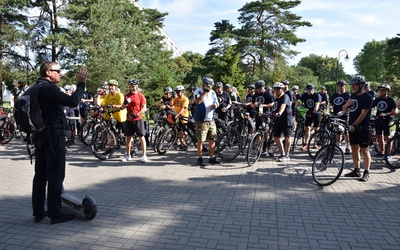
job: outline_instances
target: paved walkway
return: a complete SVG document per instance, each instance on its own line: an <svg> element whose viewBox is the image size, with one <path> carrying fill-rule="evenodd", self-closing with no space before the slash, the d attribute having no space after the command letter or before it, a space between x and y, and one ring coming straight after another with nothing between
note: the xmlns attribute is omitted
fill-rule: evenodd
<svg viewBox="0 0 400 250"><path fill-rule="evenodd" d="M93 196L98 204L98 213L96 218L89 222L81 213L74 221L53 225L48 218L39 223L34 223L31 208L31 189L33 174L33 167L27 158L23 141L14 140L9 144L0 146L0 249L230 249L400 249L400 190L398 182L400 171L391 171L380 161L373 161L370 182L363 183L353 179L342 178L332 185L322 188L314 183L310 173L311 161L300 151L293 153L290 163L280 163L265 158L250 168L241 160L216 166L208 166L203 169L193 165L196 160L194 147L187 152L170 151L164 156L159 156L152 152L148 154L150 162L141 165L138 157L127 163L121 163L122 152L118 152L110 160L100 161L92 156L89 149L79 144L72 147L68 152L68 162L64 186L71 193L79 197Z"/></svg>

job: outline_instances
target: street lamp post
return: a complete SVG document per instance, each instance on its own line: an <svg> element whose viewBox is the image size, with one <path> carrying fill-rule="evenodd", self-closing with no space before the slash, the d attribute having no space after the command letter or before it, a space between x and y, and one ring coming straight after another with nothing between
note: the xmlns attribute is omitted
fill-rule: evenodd
<svg viewBox="0 0 400 250"><path fill-rule="evenodd" d="M337 62L336 77L336 81L338 81L339 65L340 57L344 55L345 55L345 59L346 61L350 59L348 55L348 54L347 50L343 49L339 51L338 56ZM344 52L345 54L342 53Z"/></svg>

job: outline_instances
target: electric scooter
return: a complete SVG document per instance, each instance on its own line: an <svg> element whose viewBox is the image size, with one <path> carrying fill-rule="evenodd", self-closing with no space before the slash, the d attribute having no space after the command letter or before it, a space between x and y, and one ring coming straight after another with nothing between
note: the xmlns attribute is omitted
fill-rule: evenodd
<svg viewBox="0 0 400 250"><path fill-rule="evenodd" d="M83 213L88 220L92 220L96 216L97 212L97 206L95 201L92 197L88 196L87 196L82 200L76 197L71 194L67 193L63 191L63 192L61 196L61 201L68 206Z"/></svg>

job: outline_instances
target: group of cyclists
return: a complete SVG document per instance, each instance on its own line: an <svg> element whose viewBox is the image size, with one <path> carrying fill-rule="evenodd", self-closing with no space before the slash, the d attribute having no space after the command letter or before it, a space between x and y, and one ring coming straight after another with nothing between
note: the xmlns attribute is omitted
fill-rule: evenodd
<svg viewBox="0 0 400 250"><path fill-rule="evenodd" d="M178 141L177 150L182 151L187 151L189 137L185 128L189 119L195 117L196 123L203 122L194 114L200 112L197 91L203 93L204 86L209 86L211 93L215 96L217 105L212 109L208 110L212 123L214 119L222 120L227 127L235 117L234 108L241 105L245 111L243 115L251 121L251 129L253 133L262 127L263 116L270 116L273 120L273 138L279 151L276 160L281 162L290 160L291 136L297 123L298 110L299 106L305 110L304 118L305 130L303 144L299 149L307 150L307 144L312 130L317 131L320 125L322 115L328 112L338 116L349 124L344 133L345 154L352 154L356 170L358 171L360 158L351 144L359 144L362 148L366 148L364 142L354 138L352 143L348 131L353 131L356 123L357 131L368 129L372 109L376 107L376 111L374 127L380 152L376 153L373 157L391 157L384 154L385 144L389 139L391 134L389 123L398 112L400 104L400 99L396 102L389 94L391 87L384 83L378 86L379 94L375 94L370 85L363 76L356 76L348 82L351 86L360 84L361 88L356 91L352 86L352 93L346 91L347 82L343 80L337 81L336 86L337 91L329 96L325 87L321 85L319 93L314 84L308 83L303 94L297 85L290 88L288 79L276 82L270 87L266 86L265 81L261 80L247 86L247 91L242 97L233 86L219 82L214 83L213 79L205 77L208 82L200 87L190 87L186 89L181 85L174 88L168 87L163 88L163 96L155 103L160 111L170 111L165 113L168 122L175 123L177 119L183 117L177 125L178 135ZM142 152L141 163L147 163L146 147L149 142L145 136L148 132L146 124L148 109L146 105L146 98L139 87L139 80L132 79L127 82L130 91L124 95L118 88L118 83L115 79L102 83L94 95L86 89L79 107L65 107L65 113L67 117L80 117L80 122L77 122L76 134L80 131L79 125L88 114L91 104L100 106L104 109L108 108L117 111L112 113L112 117L117 122L116 127L120 129L125 137L126 153L121 160L125 162L132 160L132 136L136 135L139 140ZM358 101L356 97L361 90L371 96L371 105L368 101L365 107L358 106L363 100ZM68 94L72 94L74 90L74 85L67 85L62 89ZM207 138L202 138L201 133L196 131L196 136L201 145ZM67 147L74 144L73 137L68 139ZM360 114L356 117L351 118L350 114L356 111ZM211 163L219 163L213 153ZM369 171L370 160L363 164ZM363 109L368 109L368 113L361 115ZM264 147L261 155L268 155ZM352 176L361 176L358 172L349 175ZM364 116L363 120L358 120L359 116ZM341 138L338 138L336 143L340 144ZM368 158L368 154L364 152L364 158ZM355 100L349 102L350 98Z"/></svg>

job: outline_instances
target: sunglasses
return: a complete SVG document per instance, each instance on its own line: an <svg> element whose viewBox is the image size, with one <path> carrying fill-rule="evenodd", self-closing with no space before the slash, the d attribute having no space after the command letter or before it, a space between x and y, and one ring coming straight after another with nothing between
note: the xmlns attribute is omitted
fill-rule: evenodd
<svg viewBox="0 0 400 250"><path fill-rule="evenodd" d="M61 70L59 69L55 70L57 69L50 69L49 71L57 72L59 75L61 72Z"/></svg>

